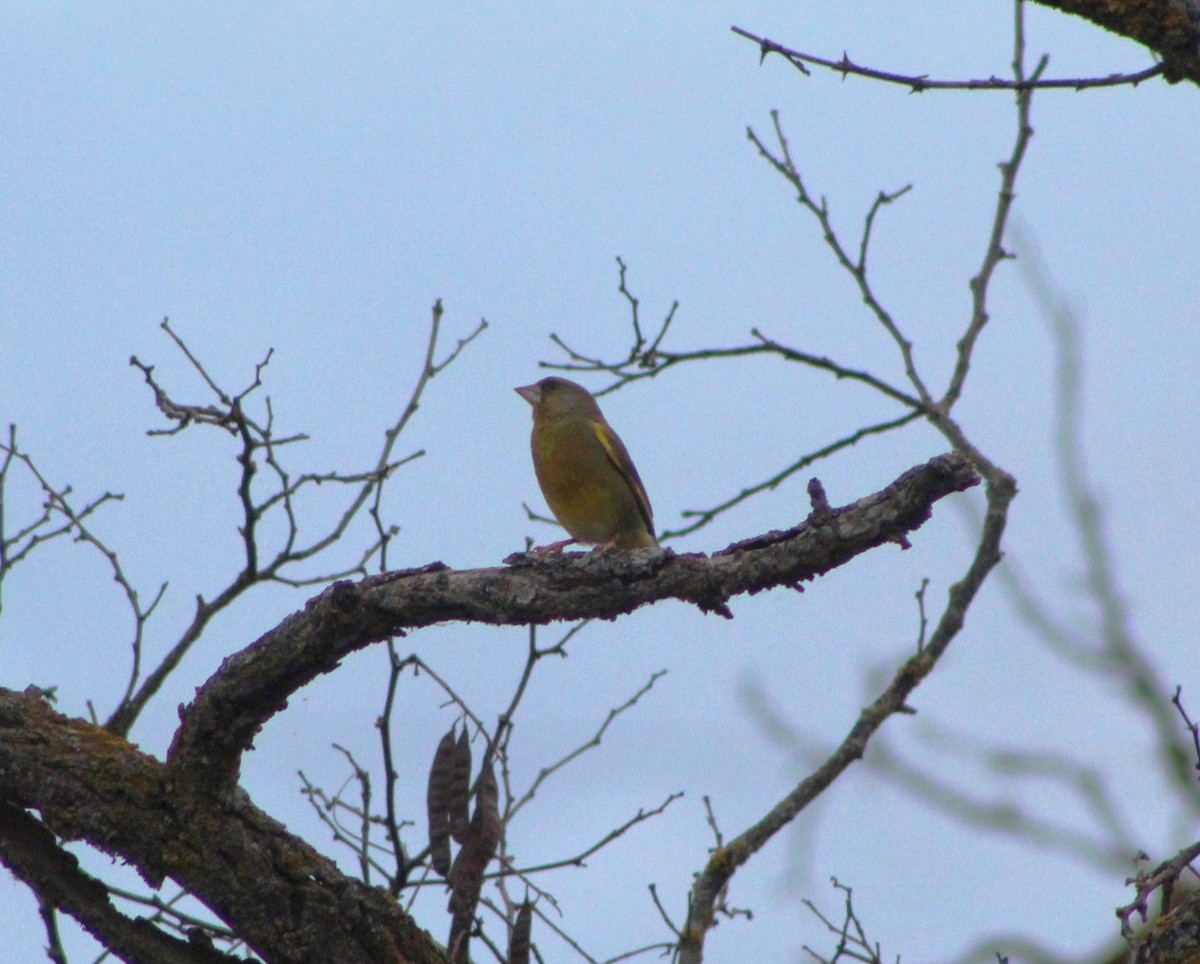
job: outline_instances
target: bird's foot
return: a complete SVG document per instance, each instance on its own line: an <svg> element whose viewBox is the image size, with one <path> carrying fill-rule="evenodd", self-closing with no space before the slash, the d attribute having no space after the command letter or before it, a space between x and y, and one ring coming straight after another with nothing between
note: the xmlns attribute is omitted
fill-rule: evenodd
<svg viewBox="0 0 1200 964"><path fill-rule="evenodd" d="M534 548L530 551L533 553L560 554L565 547L575 544L577 540L573 539L567 539L561 541Z"/></svg>

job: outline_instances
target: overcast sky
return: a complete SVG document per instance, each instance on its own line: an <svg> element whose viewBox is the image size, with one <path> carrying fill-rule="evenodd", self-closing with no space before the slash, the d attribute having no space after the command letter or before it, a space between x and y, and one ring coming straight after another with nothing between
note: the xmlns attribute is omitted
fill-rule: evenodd
<svg viewBox="0 0 1200 964"><path fill-rule="evenodd" d="M933 385L948 377L1016 121L1008 94L924 93L816 71L808 78L728 31L734 24L817 54L940 79L1006 75L1012 58L1009 3L955 3L193 4L3 4L0 187L5 243L0 268L0 413L49 478L84 497L124 492L95 522L145 596L171 582L146 644L151 665L182 629L197 594L213 595L238 565L235 450L218 432L146 437L165 425L129 356L138 355L181 400L208 404L203 385L158 325L165 316L225 389L242 389L272 347L266 382L279 432L312 436L289 453L295 472L368 466L418 373L433 301L443 299L444 352L485 318L490 328L432 383L399 451L427 453L392 480L386 508L400 528L391 565L487 566L554 530L527 520L521 503L543 508L528 456L529 408L511 389L540 377L539 360L562 360L550 332L590 355L618 357L629 344L629 307L617 291L617 255L650 326L679 301L668 349L746 344L751 329L899 382L902 363L783 181L755 153L746 126L768 139L777 108L797 163L851 244L876 193L914 187L879 217L872 257L875 282ZM701 798L706 794L727 837L761 815L805 772L756 722L746 693L761 691L815 749L833 746L876 692L865 681L912 652L921 579L936 612L970 555L970 517L949 499L906 551L883 547L806 588L736 600L731 623L671 602L586 631L536 677L513 741L518 783L583 741L656 670L669 670L642 704L612 726L598 750L550 783L511 830L511 848L528 864L574 854L637 811L682 790L685 798L578 869L538 878L560 900L564 925L596 958L669 937L646 890L652 882L677 921L712 840ZM1134 89L1038 94L1015 215L1082 322L1086 361L1086 455L1104 504L1135 629L1165 680L1198 694L1194 493L1200 206L1195 88L1155 81ZM801 898L839 913L830 875L850 885L869 936L906 961L951 961L985 933L1024 933L1081 956L1113 935L1123 876L969 827L928 809L858 766L734 880L728 899L755 917L722 922L709 944L712 961L802 960L800 947L833 948ZM867 423L902 414L878 395L777 360L754 358L684 367L602 401L634 457L664 529ZM1071 754L1109 776L1136 844L1160 859L1190 839L1146 773L1151 737L1104 685L1081 679L1035 644L991 586L945 661L886 736L908 758L927 759L918 734L933 722L1011 748ZM1065 611L1090 620L1052 461L1050 330L1023 285L1019 264L1002 264L960 416L968 435L1020 481L1006 548ZM129 674L128 616L100 556L63 541L19 568L4 587L0 685L56 685L63 712L107 714ZM374 766L387 657L375 647L304 690L264 731L244 770L255 801L342 861L300 797L298 771L333 791L348 777L335 741ZM145 751L164 753L179 704L230 655L251 642L316 591L258 590L218 619L133 730ZM404 639L492 721L506 703L526 650L525 632L450 625ZM1142 70L1150 55L1079 20L1031 8L1029 52L1050 54L1049 77ZM948 446L920 425L854 449L815 469L835 505L853 501ZM424 678L402 685L403 809L418 823L406 839L419 850L427 762L455 716ZM703 552L804 518L806 473L675 545ZM1030 793L931 755L927 762L981 799L1018 802L1067 826L1092 827L1064 795ZM37 960L45 939L28 891L0 874L0 911L11 961ZM10 494L10 526L40 505L29 487ZM422 923L444 940L440 893L423 904ZM547 960L573 960L564 945L534 928ZM67 926L72 960L90 960L89 942ZM310 510L327 519L341 506L325 489Z"/></svg>

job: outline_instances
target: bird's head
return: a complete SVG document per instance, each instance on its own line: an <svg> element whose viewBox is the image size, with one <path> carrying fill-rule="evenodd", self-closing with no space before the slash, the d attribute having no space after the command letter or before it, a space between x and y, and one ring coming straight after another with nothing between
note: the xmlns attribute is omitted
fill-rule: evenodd
<svg viewBox="0 0 1200 964"><path fill-rule="evenodd" d="M550 376L536 383L516 388L515 391L533 407L535 417L564 417L580 416L597 417L600 413L594 397L582 386L570 380L555 376Z"/></svg>

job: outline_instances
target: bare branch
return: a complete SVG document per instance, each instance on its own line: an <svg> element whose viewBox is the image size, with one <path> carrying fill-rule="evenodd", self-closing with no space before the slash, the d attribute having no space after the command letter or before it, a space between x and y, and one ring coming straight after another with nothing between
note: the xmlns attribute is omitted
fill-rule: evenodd
<svg viewBox="0 0 1200 964"><path fill-rule="evenodd" d="M380 734L381 752L384 766L386 819L385 824L395 862L395 870L390 876L391 881L389 888L394 896L404 887L411 869L411 863L399 836L400 822L396 807L396 787L398 775L393 756L391 721L399 679L405 664L401 663L395 648L394 640L390 638L386 641L389 660L389 675L384 707L376 724Z"/></svg>
<svg viewBox="0 0 1200 964"><path fill-rule="evenodd" d="M115 954L134 964L230 964L234 959L209 948L183 941L164 933L147 921L126 916L112 907L108 887L82 870L76 858L60 846L50 831L34 817L6 800L0 803L0 857L8 868L37 894L41 902L63 909Z"/></svg>
<svg viewBox="0 0 1200 964"><path fill-rule="evenodd" d="M1066 792L1082 812L1090 813L1098 826L1090 832L1079 826L1080 821L1055 822L1012 801L1012 791L993 799L960 787L901 757L884 741L876 742L868 759L868 766L889 778L896 785L956 821L990 833L1007 836L1038 848L1041 853L1057 852L1086 863L1109 875L1127 866L1128 855L1136 850L1118 819L1115 802L1097 770L1083 766L1065 756L968 747L962 744L963 734L946 734L935 743L943 753L952 752L1014 783L1037 780Z"/></svg>
<svg viewBox="0 0 1200 964"><path fill-rule="evenodd" d="M1191 737L1194 751L1194 769L1200 774L1200 723L1190 717L1182 701L1182 686L1177 684L1171 701L1182 719Z"/></svg>
<svg viewBox="0 0 1200 964"><path fill-rule="evenodd" d="M828 931L839 938L831 958L825 958L805 944L804 951L820 964L832 964L847 960L864 962L868 964L884 964L878 943L872 944L866 936L865 930L854 909L852 901L852 888L842 884L834 877L831 882L834 888L844 893L843 920L839 925L835 923L819 910L811 900L805 899L803 903Z"/></svg>
<svg viewBox="0 0 1200 964"><path fill-rule="evenodd" d="M1193 0L1144 0L1134 3L1114 3L1109 0L1036 0L1043 6L1080 16L1105 29L1143 44L1163 59L1162 74L1170 84L1185 79L1200 84L1200 5Z"/></svg>
<svg viewBox="0 0 1200 964"><path fill-rule="evenodd" d="M796 192L797 201L814 216L822 230L824 240L837 261L856 283L864 303L899 348L906 374L919 399L918 406L925 412L933 407L933 399L916 370L912 343L901 331L898 323L877 297L868 277L865 259L869 236L880 201L876 201L865 219L863 237L859 245L859 259L853 259L839 238L833 226L827 202L823 198L818 202L810 193L792 156L789 144L780 122L778 111L772 111L771 116L779 154L773 154L749 127L746 135L763 157L784 177ZM895 397L903 395L891 386L885 393ZM886 197L899 197L908 191L907 187Z"/></svg>
<svg viewBox="0 0 1200 964"><path fill-rule="evenodd" d="M1200 842L1196 842L1183 849L1170 859L1159 864L1153 871L1138 873L1135 877L1126 879L1126 884L1135 884L1136 896L1130 903L1117 908L1116 913L1121 922L1121 934L1131 941L1133 936L1133 930L1130 920L1136 914L1144 924L1148 918L1148 897L1160 889L1164 889L1164 904L1169 906L1171 889L1180 876L1200 855Z"/></svg>
<svg viewBox="0 0 1200 964"><path fill-rule="evenodd" d="M517 869L510 871L524 878L527 875L565 867L584 867L587 859L619 838L634 827L664 813L670 805L684 796L683 792L672 792L658 805L649 809L641 808L635 814L605 833L602 837L572 856Z"/></svg>
<svg viewBox="0 0 1200 964"><path fill-rule="evenodd" d="M1001 473L987 483L988 510L974 559L963 579L950 588L949 601L926 646L898 669L888 687L860 716L836 750L761 819L714 853L693 885L686 929L680 944L680 959L683 964L700 964L705 936L713 924L714 910L721 892L739 868L822 793L855 761L862 758L869 740L893 714L912 712L905 701L930 673L965 623L966 613L987 576L1000 559L1000 544L1007 519L1008 506L1016 492L1015 481Z"/></svg>
<svg viewBox="0 0 1200 964"><path fill-rule="evenodd" d="M934 501L978 483L973 467L962 456L946 454L908 472L884 490L813 522L737 543L712 556L655 551L568 553L556 559L522 552L508 558L508 567L454 572L441 564L370 577L357 584L337 583L226 663L199 691L173 741L169 759L177 767L202 781L210 792L234 785L243 751L266 720L283 707L292 693L320 674L332 670L344 656L380 639L449 619L507 625L614 616L665 598L679 599L728 617L731 596L808 580L875 546L896 542L927 520Z"/></svg>
<svg viewBox="0 0 1200 964"><path fill-rule="evenodd" d="M625 702L609 710L605 718L591 739L575 748L556 762L541 769L526 792L508 807L505 820L510 820L534 798L546 780L588 751L599 746L610 725L622 714L633 707L652 689L659 679L666 675L667 670L661 670L652 674L649 680Z"/></svg>
<svg viewBox="0 0 1200 964"><path fill-rule="evenodd" d="M198 931L207 939L224 943L226 952L231 952L245 945L229 928L215 923L211 919L184 912L177 905L191 897L186 890L179 889L172 898L164 899L155 894L143 895L110 885L109 890L114 897L154 912L146 920L164 925L177 933L182 937L194 940Z"/></svg>
<svg viewBox="0 0 1200 964"><path fill-rule="evenodd" d="M329 959L344 964L410 959L439 960L440 951L385 892L347 877L337 867L256 807L244 793L214 796L169 774L169 768L106 730L53 712L34 689L22 694L0 689L0 782L7 798L0 808L0 855L11 868L19 858L14 849L37 841L38 822L22 811L35 808L44 820L43 843L54 846L50 833L65 839L85 839L133 866L152 887L170 877L189 890L265 959L293 964ZM139 961L225 961L225 956L203 956L186 944L191 957L167 956L172 944L158 940L159 956L127 957ZM137 937L131 929L121 940ZM66 870L78 882L78 871Z"/></svg>
<svg viewBox="0 0 1200 964"><path fill-rule="evenodd" d="M120 501L124 496L107 492L79 509L72 505L70 485L59 489L52 485L37 467L31 456L18 450L16 426L10 424L8 445L0 444L4 457L0 470L0 587L9 570L41 545L59 536L73 535L74 541L90 545L104 557L112 573L113 580L121 589L133 619L132 661L126 699L139 679L143 641L147 624L166 592L167 583L162 583L147 607L142 605L140 594L127 577L117 553L98 537L84 521L108 501ZM40 487L44 497L41 516L11 535L6 534L5 515L10 470L14 462L22 464Z"/></svg>
<svg viewBox="0 0 1200 964"><path fill-rule="evenodd" d="M736 26L731 26L731 32L760 45L760 63L772 54L780 55L803 74L810 75L806 63L836 71L844 76L852 75L907 87L911 93L921 93L930 90L994 91L1014 91L1021 92L1034 89L1068 89L1076 91L1117 86L1136 86L1145 81L1164 74L1164 65L1160 63L1134 73L1115 73L1100 77L1049 79L1008 80L994 76L984 79L954 80L935 80L926 75L902 74L856 64L845 53L836 61L795 50Z"/></svg>
<svg viewBox="0 0 1200 964"><path fill-rule="evenodd" d="M1000 165L1001 184L993 216L992 226L980 271L971 279L972 313L965 331L958 344L958 358L949 386L939 405L941 411L948 414L959 398L969 370L975 345L989 319L987 300L991 278L1000 261L1012 257L1002 246L1015 194L1015 182L1033 132L1030 122L1032 91L1028 86L1022 86L1017 96L1017 131L1009 159ZM1018 82L1023 84L1025 80L1024 55L1025 48L1023 3L1018 0L1015 6L1013 73ZM1047 62L1044 56L1031 75L1035 82L1045 68Z"/></svg>
<svg viewBox="0 0 1200 964"><path fill-rule="evenodd" d="M659 538L662 542L694 532L706 526L721 514L764 491L773 490L793 475L842 450L853 446L864 438L897 429L920 417L920 412L911 412L899 418L860 429L848 436L803 456L795 462L766 480L745 489L715 506L702 510L684 510L681 517L696 519L693 523L677 529L665 530Z"/></svg>
<svg viewBox="0 0 1200 964"><path fill-rule="evenodd" d="M417 411L428 381L447 367L487 326L484 320L439 363L437 349L443 310L440 300L433 306L423 365L405 408L387 432L373 468L354 473L305 473L294 478L278 458L278 446L306 439L304 435L276 438L269 398L266 402L267 420L261 424L247 413L245 401L262 386L262 374L271 357L271 352L257 365L251 385L234 395L223 390L166 320L162 326L197 371L221 404L216 406L177 403L155 379L152 367L132 358L130 363L141 370L161 412L176 423L169 435L195 424L216 425L239 439L237 490L242 519L237 529L243 548L242 569L210 601L198 595L191 622L160 662L135 691L131 688L109 717L107 726L116 733L126 735L145 707L216 615L256 585L270 581L294 585L323 584L348 575L365 574L367 565L377 552L383 553L394 531L379 519L379 492L396 469L424 453L418 451L398 460L391 457L398 438ZM374 494L375 500L370 510L379 536L354 566L334 573L311 573L303 577L289 575L293 569L338 543ZM300 542L300 522L293 502L298 492L311 486L330 483L348 487L354 493L338 519L306 544ZM270 553L259 542L265 518L276 509L284 514L283 544ZM270 468L276 484L263 496L256 482L260 462Z"/></svg>

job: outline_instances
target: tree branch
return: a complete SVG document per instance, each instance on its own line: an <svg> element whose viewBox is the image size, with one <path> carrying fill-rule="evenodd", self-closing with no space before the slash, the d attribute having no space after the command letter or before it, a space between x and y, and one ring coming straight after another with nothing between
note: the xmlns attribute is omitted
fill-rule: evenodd
<svg viewBox="0 0 1200 964"><path fill-rule="evenodd" d="M100 881L84 872L74 855L61 848L53 835L33 816L6 802L0 802L0 860L38 895L44 906L64 909L112 953L133 964L230 964L234 959L201 944L189 944L160 931L147 921L124 916L111 905L109 889Z"/></svg>
<svg viewBox="0 0 1200 964"><path fill-rule="evenodd" d="M1164 912L1138 943L1129 959L1132 964L1182 964L1196 960L1200 952L1200 888L1188 894L1177 906ZM1122 932L1129 939L1132 934L1128 919L1136 910L1146 920L1146 901L1148 894L1169 881L1173 882L1190 862L1200 856L1200 844L1193 844L1143 880L1129 882L1137 884L1138 896L1133 903L1116 911L1122 922Z"/></svg>
<svg viewBox="0 0 1200 964"><path fill-rule="evenodd" d="M973 464L960 454L946 454L907 472L884 490L841 509L826 510L790 530L774 532L738 543L710 556L657 551L571 553L556 557L517 552L504 567L455 571L440 563L333 585L244 650L228 658L185 710L168 757L173 767L214 792L235 786L242 754L266 720L283 708L291 695L319 675L333 670L344 657L378 640L437 623L457 621L505 625L539 624L596 617L609 619L669 597L692 603L706 611L731 616L726 603L734 596L807 581L876 546L890 542L908 545L904 535L928 520L934 501L979 483Z"/></svg>
<svg viewBox="0 0 1200 964"><path fill-rule="evenodd" d="M714 923L714 910L722 892L739 868L821 794L853 763L862 758L869 740L893 714L912 712L905 701L930 673L964 624L966 613L987 576L1001 558L1000 544L1007 520L1007 508L1016 494L1015 480L997 469L987 482L987 512L975 556L962 580L950 587L948 603L926 645L900 667L883 693L870 706L866 707L836 750L762 818L724 846L716 849L692 887L687 923L679 943L681 964L698 964L702 961L705 936Z"/></svg>
<svg viewBox="0 0 1200 964"><path fill-rule="evenodd" d="M952 91L1026 91L1034 89L1066 89L1077 91L1101 87L1134 86L1165 73L1164 64L1157 64L1134 73L1112 73L1104 76L1048 79L1008 80L994 76L970 79L932 79L926 74L906 74L874 68L852 61L845 52L837 61L793 49L734 25L731 32L759 44L760 64L770 54L780 55L804 75L811 75L805 64L821 67L840 73L844 79L848 75L860 76L868 79L907 87L912 94L931 90Z"/></svg>
<svg viewBox="0 0 1200 964"><path fill-rule="evenodd" d="M101 727L55 713L34 687L22 694L0 688L0 779L4 800L0 807L0 858L24 879L22 848L53 846L49 832L64 840L81 839L130 864L154 887L170 876L198 898L265 959L283 964L318 961L359 962L445 962L443 953L384 892L343 875L336 866L257 808L241 791L218 800L171 776L168 767ZM127 919L103 914L97 894L85 894L85 878L69 856L58 851L59 869L50 872L39 859L38 879L48 888L57 875L77 896L62 903L69 912L85 911L91 926L110 926L129 948L136 937L161 955L129 956L130 961L225 961L222 956L181 955L190 945L149 934ZM42 822L20 812L25 808L39 810Z"/></svg>

